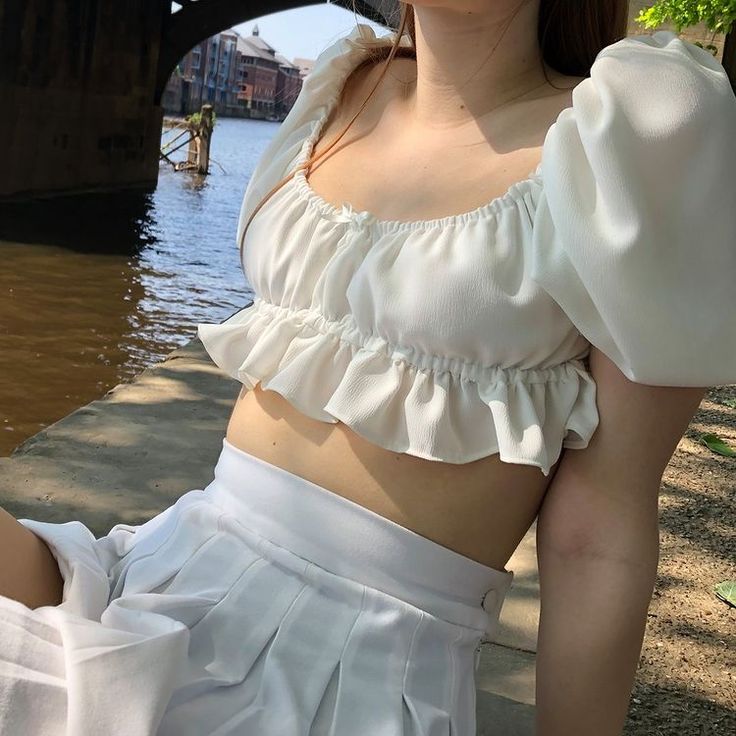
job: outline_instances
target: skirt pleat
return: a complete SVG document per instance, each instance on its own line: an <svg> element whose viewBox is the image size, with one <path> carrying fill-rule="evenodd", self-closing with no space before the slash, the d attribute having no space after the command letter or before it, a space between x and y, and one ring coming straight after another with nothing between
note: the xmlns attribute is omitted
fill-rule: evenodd
<svg viewBox="0 0 736 736"><path fill-rule="evenodd" d="M367 589L362 610L346 640L340 659L337 681L337 692L330 714L320 713L321 730L311 732L318 735L358 733L385 736L403 733L402 684L413 633L423 618L424 613L372 589Z"/></svg>
<svg viewBox="0 0 736 736"><path fill-rule="evenodd" d="M405 733L409 736L448 736L458 734L475 734L475 649L480 642L476 633L432 617L426 617L414 638L412 654L408 663L402 689L404 702L409 716Z"/></svg>
<svg viewBox="0 0 736 736"><path fill-rule="evenodd" d="M80 523L55 524L21 520L49 544L64 578L63 604L33 610L0 595L0 736L435 736L475 736L475 652L484 630L455 622L352 577L330 571L260 533L258 521L234 512L238 505L217 503L225 492L220 488L217 496L205 490L192 490L156 517L139 526L119 524L98 540ZM286 523L300 523L282 508L273 511ZM467 617L467 604L458 604L458 620ZM436 610L452 610L449 596ZM330 529L313 529L315 540Z"/></svg>

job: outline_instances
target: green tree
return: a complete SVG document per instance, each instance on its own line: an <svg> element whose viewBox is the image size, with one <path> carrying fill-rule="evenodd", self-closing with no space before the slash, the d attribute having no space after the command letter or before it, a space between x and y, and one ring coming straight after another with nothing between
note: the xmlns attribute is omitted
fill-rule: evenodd
<svg viewBox="0 0 736 736"><path fill-rule="evenodd" d="M722 62L736 92L736 0L656 0L648 8L642 9L635 20L649 30L671 22L679 33L686 28L702 23L714 34L721 33L725 34ZM708 47L711 51L715 48L712 44Z"/></svg>
<svg viewBox="0 0 736 736"><path fill-rule="evenodd" d="M687 28L702 23L711 31L715 33L730 33L736 18L736 0L657 0L651 6L642 10L635 20L646 28L655 28L666 23L673 23L678 33Z"/></svg>

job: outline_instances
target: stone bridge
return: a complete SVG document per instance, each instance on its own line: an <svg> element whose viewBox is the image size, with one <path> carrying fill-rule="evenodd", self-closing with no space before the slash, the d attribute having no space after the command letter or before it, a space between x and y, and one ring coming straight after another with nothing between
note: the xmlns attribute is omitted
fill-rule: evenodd
<svg viewBox="0 0 736 736"><path fill-rule="evenodd" d="M157 180L162 112L159 103L166 81L180 59L199 42L212 35L258 16L318 3L301 0L141 0L0 0L0 136L4 152L0 182L0 200L25 199L52 194L154 186ZM386 25L396 14L396 0L354 0L358 13ZM352 9L352 0L336 0L336 4Z"/></svg>

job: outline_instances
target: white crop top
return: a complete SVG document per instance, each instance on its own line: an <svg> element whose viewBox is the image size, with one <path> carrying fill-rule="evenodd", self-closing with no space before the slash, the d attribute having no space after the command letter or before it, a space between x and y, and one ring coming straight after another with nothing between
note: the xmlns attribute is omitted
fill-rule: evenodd
<svg viewBox="0 0 736 736"><path fill-rule="evenodd" d="M463 464L498 452L502 461L537 466L547 476L564 448L585 448L599 423L595 384L585 362L592 343L608 356L631 381L656 385L711 386L736 382L736 100L724 69L711 54L665 30L624 39L604 48L545 137L540 167L500 196L470 212L431 220L389 222L345 204L338 208L317 195L300 171L259 210L246 233L243 266L255 294L255 302L220 324L199 324L199 336L215 363L246 386L275 390L308 416L326 422L341 421L367 440L390 450L439 461ZM365 58L371 45L391 43L393 33L378 38L368 24L361 24L320 54L295 104L260 158L244 197L238 235L252 210L277 181L308 157L351 71Z"/></svg>

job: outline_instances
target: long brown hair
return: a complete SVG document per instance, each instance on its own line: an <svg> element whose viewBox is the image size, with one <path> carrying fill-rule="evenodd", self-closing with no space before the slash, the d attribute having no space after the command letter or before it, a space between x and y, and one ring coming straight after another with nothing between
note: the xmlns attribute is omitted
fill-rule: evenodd
<svg viewBox="0 0 736 736"><path fill-rule="evenodd" d="M629 12L629 0L540 0L537 35L544 64L543 72L548 82L553 86L547 74L546 65L562 74L570 76L587 77L598 53L605 47L625 37ZM359 66L385 61L375 84L358 109L347 124L331 143L317 153L315 145L308 159L282 179L265 195L251 213L241 232L239 245L242 258L245 234L253 218L267 200L301 169L308 170L338 143L362 111L384 77L391 61L397 55L416 58L416 41L413 5L401 1L398 21L392 25L396 30L393 44L369 48L368 56ZM405 33L411 41L411 46L399 46Z"/></svg>

